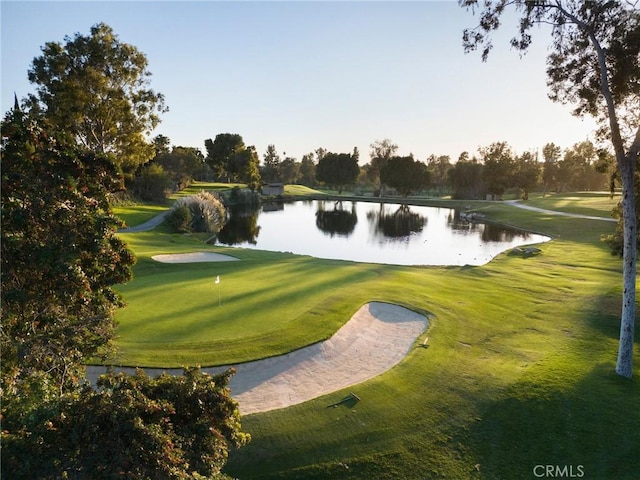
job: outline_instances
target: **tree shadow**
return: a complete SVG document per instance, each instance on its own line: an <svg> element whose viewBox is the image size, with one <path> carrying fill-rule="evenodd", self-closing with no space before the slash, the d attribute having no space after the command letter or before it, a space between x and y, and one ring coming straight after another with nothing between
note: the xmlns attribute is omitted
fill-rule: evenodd
<svg viewBox="0 0 640 480"><path fill-rule="evenodd" d="M564 472L566 477L573 473L573 477L630 479L635 478L640 470L640 457L637 453L640 445L640 414L635 406L640 405L640 380L629 381L615 375L612 363L604 362L598 364L573 386L565 386L574 380L570 366L564 365L558 371L558 377L549 380L551 385L545 383L543 377L527 378L518 382L500 399L489 405L468 435L483 478L536 478L544 469L537 465L552 465L556 474ZM566 384L561 380L559 376L566 376ZM542 375L549 375L550 371L546 370Z"/></svg>
<svg viewBox="0 0 640 480"><path fill-rule="evenodd" d="M590 298L589 312L586 316L585 319L590 328L601 334L605 335L609 338L615 339L619 338L622 309L622 292L618 289L613 289L615 290Z"/></svg>

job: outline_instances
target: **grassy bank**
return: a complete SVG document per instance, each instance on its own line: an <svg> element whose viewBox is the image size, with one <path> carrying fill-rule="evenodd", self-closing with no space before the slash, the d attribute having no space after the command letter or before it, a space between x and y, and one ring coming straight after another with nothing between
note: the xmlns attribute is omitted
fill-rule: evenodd
<svg viewBox="0 0 640 480"><path fill-rule="evenodd" d="M543 197L540 194L534 195L525 203L532 206L551 210L591 216L601 216L607 218L611 218L611 210L621 201L619 192L613 196L608 192L569 192L571 193L548 194Z"/></svg>
<svg viewBox="0 0 640 480"><path fill-rule="evenodd" d="M355 404L326 408L347 394L341 391L288 409L244 417L242 426L252 434L253 442L231 456L227 471L238 478L320 479L477 478L533 478L536 465L570 466L588 479L635 479L640 468L640 415L635 407L640 401L639 367L632 381L622 380L613 374L617 343L621 289L621 262L610 255L598 237L614 224L544 215L499 204L480 202L472 204L493 220L552 235L555 240L541 245L542 255L528 258L503 254L484 267L420 268L333 262L283 254L205 246L199 237L172 235L162 231L123 235L139 257L133 282L120 288L128 305L118 315L122 356L160 364L180 354L187 364L195 359L204 364L269 356L330 335L368 300L395 302L431 316L429 348L415 348L399 366L376 378L351 388L362 401ZM152 254L207 250L236 255L241 261L216 264L164 265L149 259ZM220 307L213 279L221 275Z"/></svg>

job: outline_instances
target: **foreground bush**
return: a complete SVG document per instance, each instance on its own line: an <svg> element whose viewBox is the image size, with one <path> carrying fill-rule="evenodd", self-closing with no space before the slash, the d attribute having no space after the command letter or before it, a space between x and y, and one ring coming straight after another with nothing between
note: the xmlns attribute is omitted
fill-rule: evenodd
<svg viewBox="0 0 640 480"><path fill-rule="evenodd" d="M237 404L231 397L228 385L232 370L212 377L196 368L187 368L181 376L164 375L153 379L140 370L136 375L114 374L101 376L96 390L89 387L29 408L20 408L21 413L6 409L2 455L2 478L23 479L95 478L166 479L185 479L189 478L218 479L229 478L219 473L227 460L229 450L243 445L249 441L249 435L242 432Z"/></svg>
<svg viewBox="0 0 640 480"><path fill-rule="evenodd" d="M203 191L195 195L179 199L175 204L168 216L166 221L175 231L183 233L193 232L218 233L223 227L226 222L226 210L222 202L218 196L209 192Z"/></svg>

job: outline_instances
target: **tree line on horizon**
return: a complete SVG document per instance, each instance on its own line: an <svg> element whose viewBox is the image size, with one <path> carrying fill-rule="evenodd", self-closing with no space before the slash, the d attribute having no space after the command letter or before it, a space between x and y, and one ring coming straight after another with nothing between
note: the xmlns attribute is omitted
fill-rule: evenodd
<svg viewBox="0 0 640 480"><path fill-rule="evenodd" d="M526 151L518 155L506 141L494 142L478 149L477 154L471 156L467 151L461 153L455 162L447 155L429 155L425 161L416 160L412 153L404 157L397 155L398 146L388 139L377 140L370 145L369 162L359 166L359 153L356 147L352 153L333 153L321 147L304 155L301 161L289 156L279 154L274 144L268 145L261 162L254 146L245 146L242 135L225 133L205 141L206 157L195 147L169 147L169 138L159 135L153 139L157 152L133 182L133 194L145 200L161 200L171 188L179 190L196 180L247 184L250 189L258 191L263 183L297 184L315 188L331 188L340 191L350 188L359 193L367 191L376 196L395 194L405 196L420 192L433 196L450 196L455 199L471 199L500 198L507 190L526 200L530 192L604 191L610 188L615 180L614 158L608 151L596 148L591 141L585 140L563 150L554 143L544 144L541 155L536 151Z"/></svg>

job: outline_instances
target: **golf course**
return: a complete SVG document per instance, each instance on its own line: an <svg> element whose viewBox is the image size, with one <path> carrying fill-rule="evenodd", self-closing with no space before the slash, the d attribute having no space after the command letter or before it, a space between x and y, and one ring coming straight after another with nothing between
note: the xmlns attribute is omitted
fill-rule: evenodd
<svg viewBox="0 0 640 480"><path fill-rule="evenodd" d="M114 365L165 368L199 365L206 367L243 363L280 356L330 339L363 306L371 302L398 305L428 319L428 325L400 363L374 378L290 407L242 416L242 426L253 438L248 445L232 453L224 472L240 479L417 479L428 478L473 479L527 479L548 472L589 479L635 479L640 471L640 383L639 350L636 344L634 377L631 381L615 375L622 291L622 264L600 237L614 231L616 222L606 221L620 197L590 192L532 196L526 204L543 210L525 210L505 202L459 201L427 198L411 199L417 204L470 210L483 214L486 220L550 236L553 240L539 245L537 256L506 251L484 266L440 267L368 264L206 244L209 234L174 234L164 223L148 231L119 233L137 257L133 280L117 288L127 306L118 311ZM142 224L168 208L156 205L134 205L115 208L128 227ZM234 257L236 261L162 263L152 256L207 252ZM206 189L222 190L229 184L195 184L180 196ZM319 195L314 191L287 186L288 195ZM604 220L555 215L545 210L600 217Z"/></svg>

